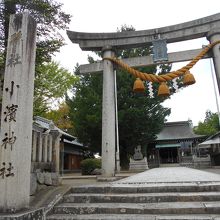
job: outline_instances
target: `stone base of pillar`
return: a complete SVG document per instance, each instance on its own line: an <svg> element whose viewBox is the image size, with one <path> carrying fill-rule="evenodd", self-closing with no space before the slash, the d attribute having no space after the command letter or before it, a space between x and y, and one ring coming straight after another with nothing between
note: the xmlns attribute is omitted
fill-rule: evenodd
<svg viewBox="0 0 220 220"><path fill-rule="evenodd" d="M142 160L134 160L130 158L129 171L144 171L149 169L147 159L145 156Z"/></svg>

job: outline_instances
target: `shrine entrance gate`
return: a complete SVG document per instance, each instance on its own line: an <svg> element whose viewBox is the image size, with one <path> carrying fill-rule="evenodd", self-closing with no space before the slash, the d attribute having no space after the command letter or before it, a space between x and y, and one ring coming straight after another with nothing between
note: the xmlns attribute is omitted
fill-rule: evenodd
<svg viewBox="0 0 220 220"><path fill-rule="evenodd" d="M188 22L170 26L148 30L110 33L86 33L70 31L67 31L68 36L71 41L78 44L83 51L103 51L103 60L97 63L82 65L80 67L80 74L103 72L103 88L102 121L102 173L103 177L111 177L115 175L115 155L117 118L115 112L117 112L115 101L115 80L113 62L104 58L114 57L114 51L118 49L126 49L150 45L151 46L153 41L156 39L160 39L165 40L167 44L171 43L194 39L205 37L212 43L220 40L220 13ZM166 61L157 62L157 64L166 63L172 63L192 60L196 55L202 51L202 49L196 49L194 50L182 51L168 54L168 60ZM207 58L211 57L213 58L218 87L219 92L220 94L220 55L219 44L217 44L212 48L212 52L207 53L203 58ZM122 61L132 67L148 66L154 64L152 56L147 56L143 57L139 57L123 59ZM119 160L119 152L117 151L116 159Z"/></svg>

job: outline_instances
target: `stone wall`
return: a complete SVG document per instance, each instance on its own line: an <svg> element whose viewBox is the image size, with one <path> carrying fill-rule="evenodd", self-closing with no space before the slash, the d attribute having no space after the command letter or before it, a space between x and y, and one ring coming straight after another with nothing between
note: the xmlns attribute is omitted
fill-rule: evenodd
<svg viewBox="0 0 220 220"><path fill-rule="evenodd" d="M58 150L54 149L60 146L55 146L59 143L58 141L60 136L54 136L50 130L45 131L40 129L38 130L33 130L32 135L32 151L31 174L30 176L31 180L30 195L33 195L38 191L44 187L49 186L56 186L60 184L59 172L56 168L56 164L59 164L59 161L56 161L59 157L55 155L57 151Z"/></svg>

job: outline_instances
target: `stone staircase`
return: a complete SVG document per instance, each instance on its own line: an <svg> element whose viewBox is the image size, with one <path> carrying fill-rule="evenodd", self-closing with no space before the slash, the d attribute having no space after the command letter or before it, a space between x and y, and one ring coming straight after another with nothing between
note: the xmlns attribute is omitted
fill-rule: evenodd
<svg viewBox="0 0 220 220"><path fill-rule="evenodd" d="M177 183L150 183L144 184L138 183L134 184L124 183L114 183L101 185L74 187L65 195L64 195L61 201L53 207L51 211L47 213L46 219L54 220L63 219L69 219L102 220L109 219L113 220L118 219L125 220L143 220L141 219L150 220L220 220L220 182L205 182Z"/></svg>

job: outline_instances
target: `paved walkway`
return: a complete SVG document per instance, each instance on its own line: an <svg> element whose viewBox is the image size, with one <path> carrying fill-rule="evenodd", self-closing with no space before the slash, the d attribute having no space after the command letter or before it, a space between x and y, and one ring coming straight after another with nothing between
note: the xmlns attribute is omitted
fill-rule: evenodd
<svg viewBox="0 0 220 220"><path fill-rule="evenodd" d="M156 168L128 177L121 180L117 181L117 183L126 184L131 184L156 183L179 183L206 182L219 182L220 184L220 175L218 174L200 170L191 168L183 167L165 167L161 168Z"/></svg>

